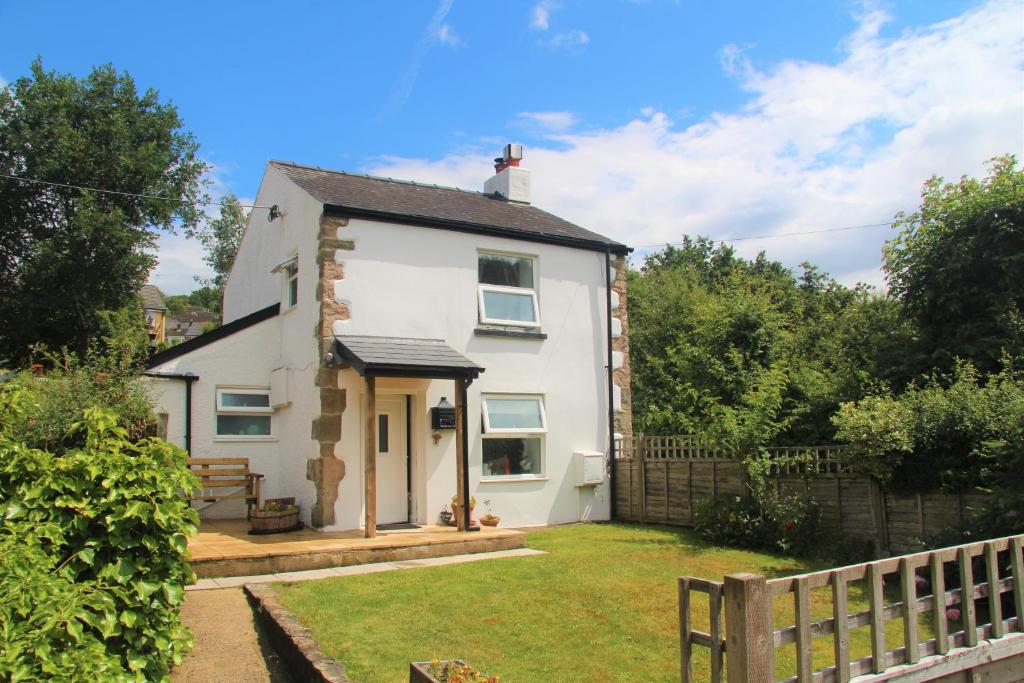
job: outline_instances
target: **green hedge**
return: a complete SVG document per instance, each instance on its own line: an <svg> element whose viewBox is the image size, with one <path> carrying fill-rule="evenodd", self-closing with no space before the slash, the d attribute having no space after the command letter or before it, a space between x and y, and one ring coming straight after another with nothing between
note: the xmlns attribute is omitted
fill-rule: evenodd
<svg viewBox="0 0 1024 683"><path fill-rule="evenodd" d="M187 537L196 532L198 519L178 491L192 489L195 481L185 465L186 453L158 438L132 442L113 414L97 408L86 409L84 421L74 427L84 433L84 446L59 455L26 446L6 428L22 407L16 395L0 396L0 512L4 520L0 533L0 680L109 681L166 680L170 666L179 663L192 646L191 634L181 625L179 614L185 586L196 579L186 560Z"/></svg>

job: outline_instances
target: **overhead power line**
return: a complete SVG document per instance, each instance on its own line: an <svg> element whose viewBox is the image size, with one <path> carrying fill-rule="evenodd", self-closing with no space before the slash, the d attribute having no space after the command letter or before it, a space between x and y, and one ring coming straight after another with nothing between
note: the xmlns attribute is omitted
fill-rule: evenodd
<svg viewBox="0 0 1024 683"><path fill-rule="evenodd" d="M713 239L714 242L735 242L752 240L799 236L871 228L892 226L895 222L884 222L878 223L839 227L824 229L805 231L737 237L733 238ZM662 243L664 244L646 245L638 246L637 249L658 248L666 246L675 246L682 243Z"/></svg>
<svg viewBox="0 0 1024 683"><path fill-rule="evenodd" d="M224 202L176 199L167 197L114 190L110 190L41 180L0 173L0 178L5 178L21 182L88 191L92 192L166 201L177 203L207 206L228 206ZM267 206L239 204L240 208L259 209L270 209L273 207Z"/></svg>
<svg viewBox="0 0 1024 683"><path fill-rule="evenodd" d="M99 193L119 195L206 206L227 206L225 202L183 200L160 196L97 188L64 183L52 182L0 173L0 177L20 182L67 188ZM712 241L727 243L763 239L789 237L891 226L894 222L885 222L797 232L744 236L732 238L716 239ZM661 244L641 245L634 248L640 249L652 249L667 246L675 246L682 243L659 243ZM271 206L239 204L240 208L274 210L277 206Z"/></svg>

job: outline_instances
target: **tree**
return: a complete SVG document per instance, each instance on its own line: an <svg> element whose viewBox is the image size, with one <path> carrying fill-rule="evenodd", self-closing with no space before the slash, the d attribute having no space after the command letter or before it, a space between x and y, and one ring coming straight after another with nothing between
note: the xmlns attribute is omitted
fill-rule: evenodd
<svg viewBox="0 0 1024 683"><path fill-rule="evenodd" d="M214 288L218 294L218 301L216 310L220 311L220 299L229 274L246 228L247 216L237 198L231 193L223 198L219 217L208 222L199 235L206 250L204 261L214 270L215 276L210 280L201 281L205 286Z"/></svg>
<svg viewBox="0 0 1024 683"><path fill-rule="evenodd" d="M991 159L989 176L981 180L964 176L956 183L943 183L942 178L933 177L923 185L921 207L913 214L898 213L895 226L902 228L898 236L886 245L884 266L892 293L903 302L909 315L916 320L933 365L944 370L952 369L956 357L967 359L985 373L998 370L1004 350L1019 359L1024 353L1024 175L1011 155Z"/></svg>
<svg viewBox="0 0 1024 683"><path fill-rule="evenodd" d="M161 103L155 89L139 94L131 77L107 65L95 68L85 79L45 71L39 58L32 65L29 75L0 90L0 173L14 178L0 177L0 351L0 357L17 364L25 360L29 346L38 343L82 352L103 327L101 311L121 309L132 301L156 261L152 251L159 231L180 228L192 234L203 216L197 203L204 201L202 176L208 166L197 157L198 143L184 130L175 106Z"/></svg>

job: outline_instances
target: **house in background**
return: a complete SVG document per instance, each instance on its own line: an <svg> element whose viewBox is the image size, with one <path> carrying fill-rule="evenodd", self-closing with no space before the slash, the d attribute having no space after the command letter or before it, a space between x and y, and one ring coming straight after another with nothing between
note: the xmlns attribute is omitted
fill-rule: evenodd
<svg viewBox="0 0 1024 683"><path fill-rule="evenodd" d="M167 309L160 291L155 285L143 285L138 292L142 303L144 314L147 324L150 346L154 346L166 339L165 332L165 317Z"/></svg>
<svg viewBox="0 0 1024 683"><path fill-rule="evenodd" d="M434 524L455 493L487 501L506 527L609 519L612 502L607 467L614 434L631 432L625 258L630 248L530 205L530 173L519 166L519 145L509 145L482 193L340 172L276 161L268 163L255 203L272 209L253 211L224 293L223 326L151 357L152 392L168 421L169 438L199 457L248 457L252 471L262 473L265 497L297 497L306 523L324 530L362 529L371 537L379 524ZM221 501L201 510L205 517L245 515L240 501Z"/></svg>
<svg viewBox="0 0 1024 683"><path fill-rule="evenodd" d="M216 319L217 315L213 312L198 306L185 306L178 314L167 315L165 325L165 334L166 340L175 344L190 340L202 334L205 327Z"/></svg>

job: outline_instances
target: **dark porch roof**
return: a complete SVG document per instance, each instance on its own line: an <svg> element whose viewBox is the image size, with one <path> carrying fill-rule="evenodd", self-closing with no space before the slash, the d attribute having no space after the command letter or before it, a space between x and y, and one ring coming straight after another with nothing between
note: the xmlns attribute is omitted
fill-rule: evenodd
<svg viewBox="0 0 1024 683"><path fill-rule="evenodd" d="M339 356L346 361L362 376L418 377L440 379L475 379L484 369L457 352L440 340L369 336L337 335L335 348Z"/></svg>

